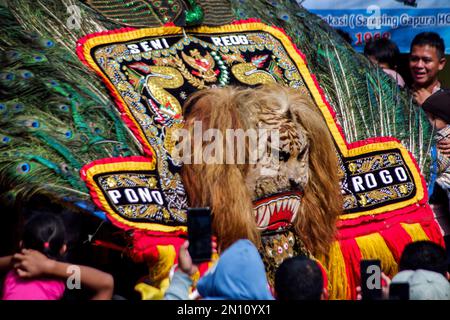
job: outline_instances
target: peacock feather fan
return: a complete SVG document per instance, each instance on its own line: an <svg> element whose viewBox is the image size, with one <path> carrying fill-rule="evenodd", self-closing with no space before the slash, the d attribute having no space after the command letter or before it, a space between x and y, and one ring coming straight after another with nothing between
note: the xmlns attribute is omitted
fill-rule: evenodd
<svg viewBox="0 0 450 320"><path fill-rule="evenodd" d="M103 16L84 2L75 0L44 0L30 1L6 0L7 7L0 8L0 23L2 30L0 45L2 69L0 75L0 132L1 148L0 165L2 184L6 189L25 190L32 185L59 195L71 194L84 199L89 199L86 188L77 174L81 166L99 158L140 154L139 145L121 122L112 101L103 85L76 57L75 42L86 34L123 27L114 19ZM258 18L265 23L283 28L307 58L310 70L317 78L337 116L348 142L379 136L392 136L399 139L413 154L427 179L428 175L431 129L423 113L413 102L410 94L405 90L399 89L393 80L355 51L330 27L318 17L310 13L292 0L228 0L229 4L236 19ZM207 15L216 0L204 0ZM127 1L117 0L115 6L126 5Z"/></svg>
<svg viewBox="0 0 450 320"><path fill-rule="evenodd" d="M46 193L56 198L74 197L79 200L88 200L89 196L87 188L80 178L79 171L83 165L99 158L134 155L140 152L127 128L123 125L117 112L101 83L79 63L78 59L60 42L53 40L50 35L41 33L38 28L24 29L6 7L0 7L0 21L2 32L0 43L0 56L2 68L0 75L0 172L2 192L14 195L21 195L29 191Z"/></svg>

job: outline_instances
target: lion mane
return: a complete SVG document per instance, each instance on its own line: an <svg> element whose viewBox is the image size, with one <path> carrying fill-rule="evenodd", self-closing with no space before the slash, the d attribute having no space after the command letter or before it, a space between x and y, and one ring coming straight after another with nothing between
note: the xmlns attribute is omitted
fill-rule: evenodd
<svg viewBox="0 0 450 320"><path fill-rule="evenodd" d="M207 161L184 163L181 173L191 207L210 207L213 214L213 228L220 249L224 250L237 240L243 238L249 239L257 246L261 246L261 233L256 223L253 202L258 198L288 189L294 185L301 188L304 195L292 226L296 234L309 252L316 256L321 255L326 256L333 240L335 240L337 219L342 210L342 197L339 182L337 153L327 126L321 114L310 98L299 90L279 85L266 85L255 88L245 88L231 87L206 89L193 94L184 105L185 127L190 133L189 140L191 154L203 154L210 143L203 141L196 144L194 133L195 121L201 121L202 134L209 129L216 129L223 133L230 129L237 130L244 130L260 128L275 128L280 132L281 148L288 157L278 169L279 175L264 178L256 169L258 165L249 163L251 146L247 138L245 142L245 163L223 161L224 155L217 152ZM222 148L237 157L237 144L230 144L226 138L221 140Z"/></svg>

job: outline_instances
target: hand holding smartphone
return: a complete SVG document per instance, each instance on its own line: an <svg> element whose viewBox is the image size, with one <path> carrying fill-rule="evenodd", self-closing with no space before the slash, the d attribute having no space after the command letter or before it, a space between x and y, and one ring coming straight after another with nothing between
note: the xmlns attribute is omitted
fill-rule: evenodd
<svg viewBox="0 0 450 320"><path fill-rule="evenodd" d="M211 260L212 252L211 235L212 237L212 217L210 208L188 208L187 217L187 224L189 245L188 250L194 264Z"/></svg>

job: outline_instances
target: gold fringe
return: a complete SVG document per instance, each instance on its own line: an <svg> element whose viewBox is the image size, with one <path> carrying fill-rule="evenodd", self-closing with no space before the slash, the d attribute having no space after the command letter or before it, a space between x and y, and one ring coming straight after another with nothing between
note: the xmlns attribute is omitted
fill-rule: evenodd
<svg viewBox="0 0 450 320"><path fill-rule="evenodd" d="M170 284L169 278L167 278L160 282L160 288L155 287L145 283L140 283L135 286L135 290L141 294L141 299L144 300L162 300L164 299L164 295Z"/></svg>
<svg viewBox="0 0 450 320"><path fill-rule="evenodd" d="M328 284L329 300L341 300L350 299L350 295L347 278L346 267L344 259L340 247L339 242L335 241L331 246L329 253L328 259L325 259L323 256L318 258L318 259L327 271L328 279Z"/></svg>
<svg viewBox="0 0 450 320"><path fill-rule="evenodd" d="M171 268L175 262L176 254L175 249L173 245L158 245L157 248L159 255L158 261L156 263L149 266L149 274L148 278L152 285L144 283L140 283L135 286L135 290L141 294L142 300L159 300L164 298L165 292L169 286L170 282L168 277Z"/></svg>
<svg viewBox="0 0 450 320"><path fill-rule="evenodd" d="M377 259L381 260L381 264L382 270L387 276L391 277L395 275L398 271L398 265L394 258L394 256L381 235L378 233L374 233L372 234L355 238L361 253L361 259Z"/></svg>
<svg viewBox="0 0 450 320"><path fill-rule="evenodd" d="M422 227L419 223L410 224L402 223L401 224L402 228L409 234L413 242L418 241L425 240L429 240L428 236L427 236Z"/></svg>

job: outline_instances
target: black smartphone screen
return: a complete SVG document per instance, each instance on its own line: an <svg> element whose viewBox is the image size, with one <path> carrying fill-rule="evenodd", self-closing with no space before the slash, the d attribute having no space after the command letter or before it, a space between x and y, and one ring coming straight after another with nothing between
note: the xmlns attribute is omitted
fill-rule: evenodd
<svg viewBox="0 0 450 320"><path fill-rule="evenodd" d="M360 264L361 280L361 294L363 300L380 300L382 296L381 279L381 264L380 260L361 260Z"/></svg>
<svg viewBox="0 0 450 320"><path fill-rule="evenodd" d="M402 283L398 282L400 283L391 283L389 287L389 299L392 300L409 300L409 283Z"/></svg>
<svg viewBox="0 0 450 320"><path fill-rule="evenodd" d="M194 264L195 263L203 262L211 260L212 249L211 240L212 233L211 212L209 208L188 208L187 217L188 236L189 244L188 250Z"/></svg>

